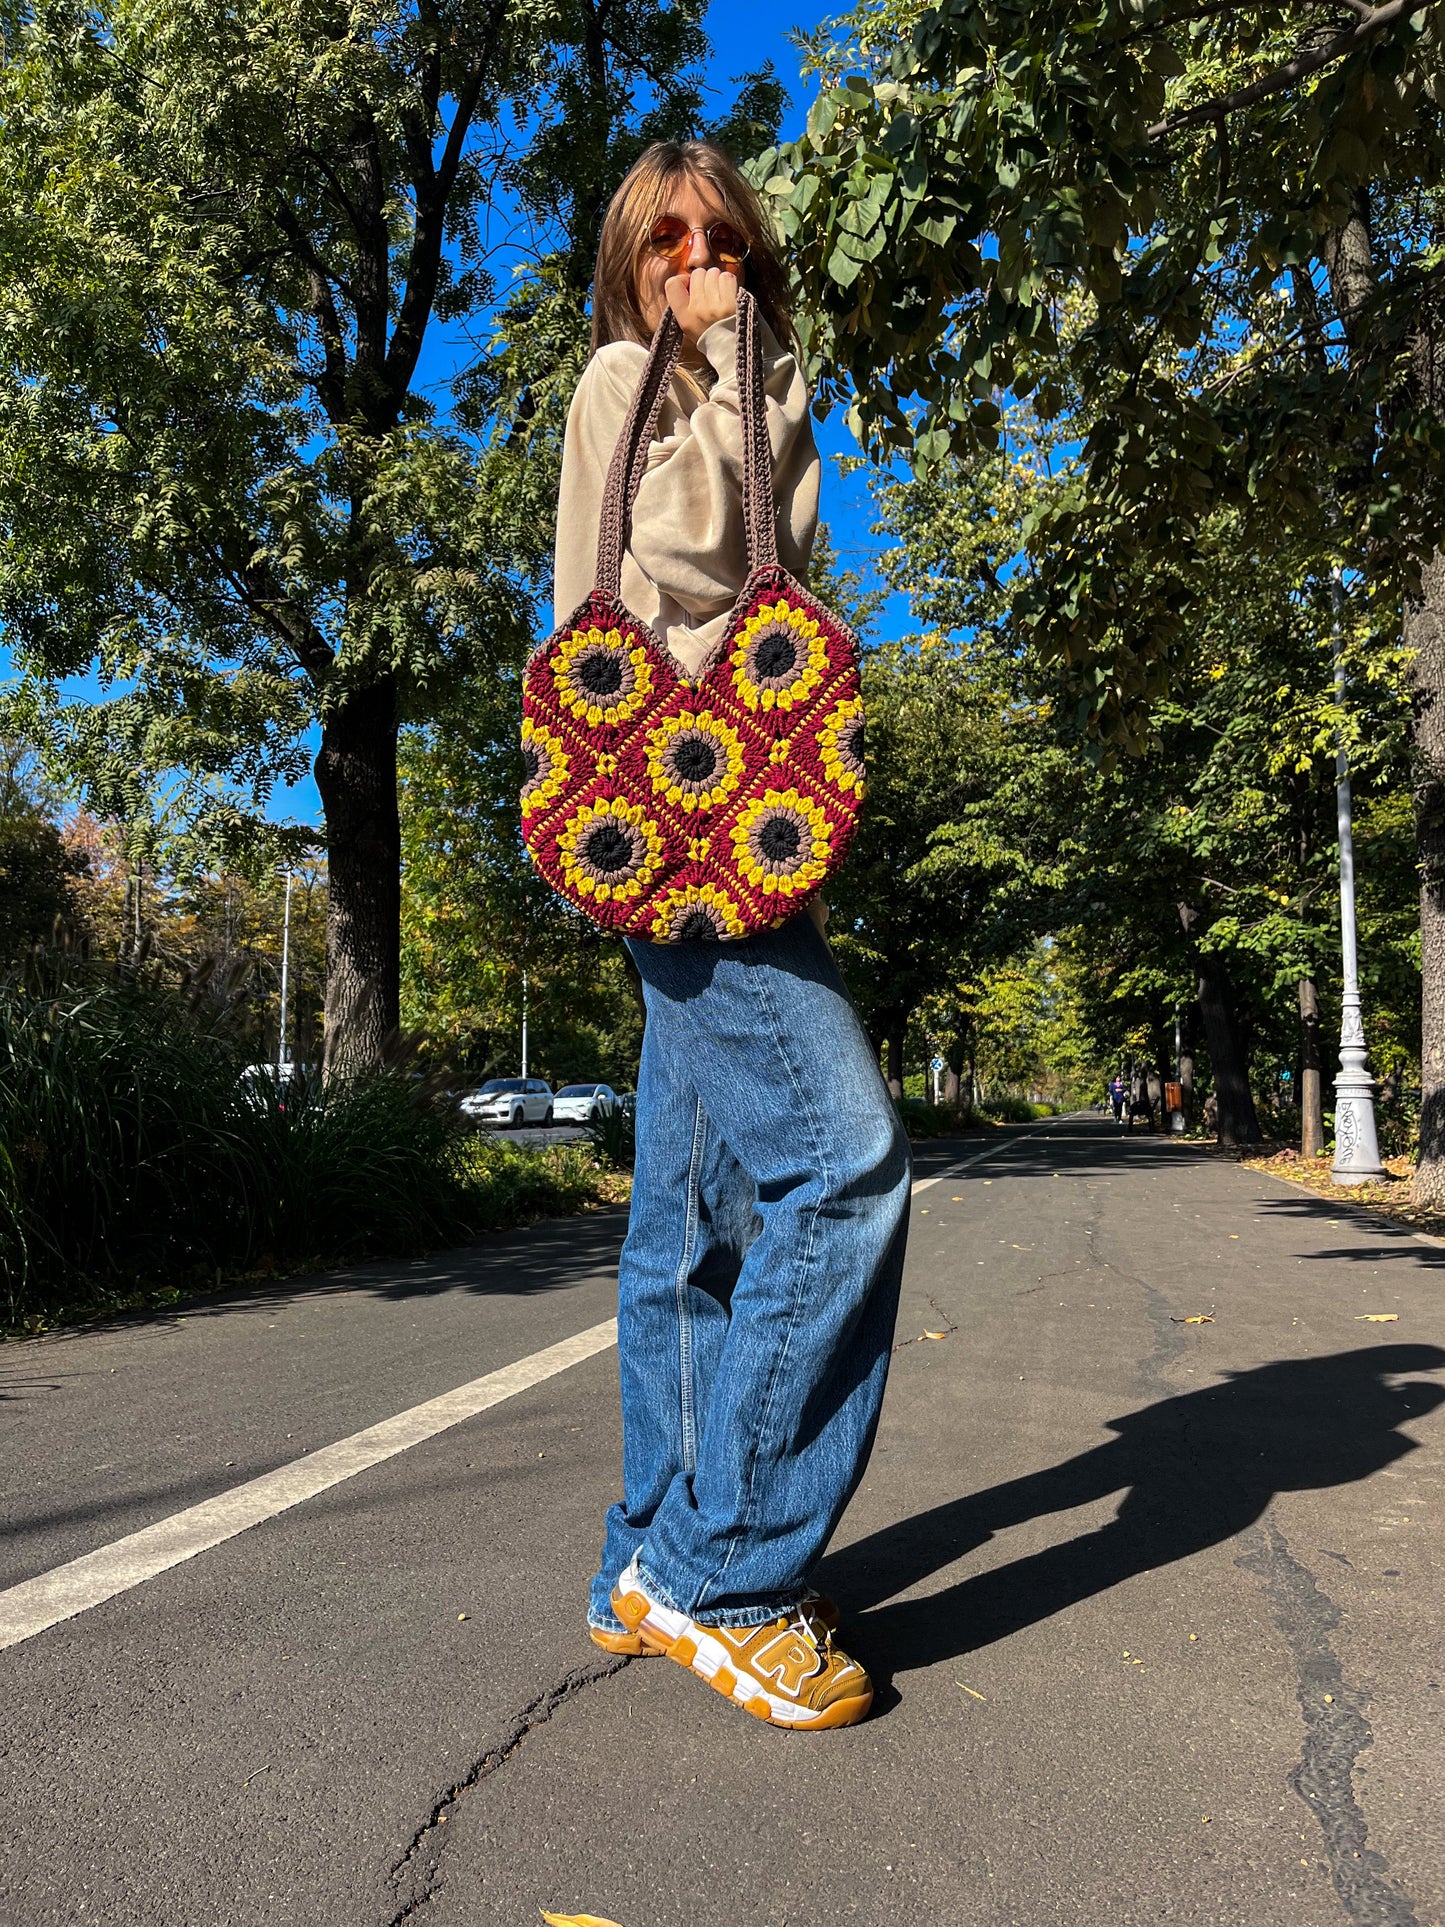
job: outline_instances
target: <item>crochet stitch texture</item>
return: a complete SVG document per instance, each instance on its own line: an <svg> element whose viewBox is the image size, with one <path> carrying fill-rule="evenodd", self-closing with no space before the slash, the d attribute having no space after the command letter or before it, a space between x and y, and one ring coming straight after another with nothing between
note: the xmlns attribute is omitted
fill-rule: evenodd
<svg viewBox="0 0 1445 1927"><path fill-rule="evenodd" d="M528 854L547 881L603 928L658 942L737 939L786 920L838 869L851 843L865 784L857 643L854 634L779 564L755 305L745 290L738 302L738 359L744 447L744 514L751 570L720 645L695 679L687 680L665 646L621 604L617 588L630 513L680 337L669 310L658 330L607 479L594 593L532 657L524 681L522 821Z"/></svg>

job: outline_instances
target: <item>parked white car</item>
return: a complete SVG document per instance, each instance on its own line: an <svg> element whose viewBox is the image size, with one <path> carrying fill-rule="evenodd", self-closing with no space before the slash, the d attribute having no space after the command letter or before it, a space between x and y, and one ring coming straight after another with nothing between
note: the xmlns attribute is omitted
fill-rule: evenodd
<svg viewBox="0 0 1445 1927"><path fill-rule="evenodd" d="M550 1124L553 1120L553 1101L550 1086L542 1079L493 1079L460 1100L459 1108L465 1116L476 1123L511 1128L533 1123Z"/></svg>
<svg viewBox="0 0 1445 1927"><path fill-rule="evenodd" d="M554 1115L558 1122L588 1122L617 1108L618 1100L612 1088L604 1084L579 1084L566 1085L559 1089L554 1098Z"/></svg>

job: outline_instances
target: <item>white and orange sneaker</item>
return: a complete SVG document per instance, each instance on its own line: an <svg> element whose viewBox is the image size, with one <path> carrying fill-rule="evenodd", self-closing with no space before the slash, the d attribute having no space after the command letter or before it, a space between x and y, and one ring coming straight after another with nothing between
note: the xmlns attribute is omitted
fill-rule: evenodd
<svg viewBox="0 0 1445 1927"><path fill-rule="evenodd" d="M797 1730L816 1730L855 1724L866 1716L872 1704L872 1683L864 1669L833 1645L832 1630L804 1606L756 1628L701 1625L686 1614L656 1602L644 1589L634 1564L623 1573L612 1595L612 1609L630 1633L636 1634L645 1650L671 1657L762 1721Z"/></svg>
<svg viewBox="0 0 1445 1927"><path fill-rule="evenodd" d="M641 1634L628 1631L616 1631L596 1625L589 1621L588 1632L593 1643L611 1654L631 1657L664 1656L663 1648L646 1644ZM841 1615L835 1603L825 1595L815 1592L804 1599L797 1610L813 1621L821 1632L834 1635L839 1628Z"/></svg>

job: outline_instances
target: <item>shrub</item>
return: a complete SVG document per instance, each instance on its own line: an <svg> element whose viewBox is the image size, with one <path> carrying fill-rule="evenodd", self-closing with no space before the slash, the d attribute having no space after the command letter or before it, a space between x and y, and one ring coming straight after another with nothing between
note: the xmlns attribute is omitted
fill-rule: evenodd
<svg viewBox="0 0 1445 1927"><path fill-rule="evenodd" d="M597 1155L606 1165L615 1170L631 1169L635 1161L636 1145L635 1111L618 1106L609 1111L601 1112L588 1122L587 1128L588 1136Z"/></svg>
<svg viewBox="0 0 1445 1927"><path fill-rule="evenodd" d="M916 1098L906 1096L894 1101L909 1138L930 1139L954 1136L968 1128L972 1116L966 1111L948 1106L931 1104Z"/></svg>
<svg viewBox="0 0 1445 1927"><path fill-rule="evenodd" d="M1060 1109L1059 1105L1048 1102L1034 1102L1008 1093L990 1097L979 1106L980 1114L1000 1122L1028 1122L1057 1115Z"/></svg>
<svg viewBox="0 0 1445 1927"><path fill-rule="evenodd" d="M204 983L183 994L147 982L91 981L0 984L0 1272L9 1324L32 1323L64 1302L115 1303L139 1291L213 1284L223 1275L412 1253L553 1210L570 1210L605 1192L607 1182L589 1149L537 1155L462 1134L455 1107L405 1062L327 1088L299 1076L285 1085L243 1076L249 1052L231 1000Z"/></svg>

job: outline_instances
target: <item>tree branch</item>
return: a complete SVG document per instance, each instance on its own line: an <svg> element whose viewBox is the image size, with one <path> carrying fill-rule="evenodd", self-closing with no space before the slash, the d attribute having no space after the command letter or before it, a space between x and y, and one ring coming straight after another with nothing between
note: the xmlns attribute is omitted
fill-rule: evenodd
<svg viewBox="0 0 1445 1927"><path fill-rule="evenodd" d="M455 111L440 161L433 169L428 152L426 174L415 183L417 191L415 227L406 284L385 360L385 386L398 405L414 374L437 291L446 222L447 205L463 159L468 134L494 54L493 37L502 30L507 6L499 0L477 40L481 51L457 92Z"/></svg>
<svg viewBox="0 0 1445 1927"><path fill-rule="evenodd" d="M328 272L291 208L282 200L277 208L276 219L308 277L311 289L311 309L317 320L324 354L324 368L315 385L321 402L334 425L345 418L345 389L347 370L344 336L334 299Z"/></svg>
<svg viewBox="0 0 1445 1927"><path fill-rule="evenodd" d="M1370 38L1417 10L1420 0L1385 0L1385 4L1366 8L1353 26L1318 47L1306 50L1249 85L1219 99L1190 107L1148 128L1145 139L1153 142L1185 129L1218 120L1269 95L1289 87L1354 50Z"/></svg>

